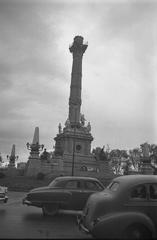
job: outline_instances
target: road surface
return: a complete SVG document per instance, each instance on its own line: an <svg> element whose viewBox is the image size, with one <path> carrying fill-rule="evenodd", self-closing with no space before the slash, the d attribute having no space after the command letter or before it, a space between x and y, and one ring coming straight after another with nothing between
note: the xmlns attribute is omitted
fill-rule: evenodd
<svg viewBox="0 0 157 240"><path fill-rule="evenodd" d="M9 201L5 204L0 204L0 239L9 238L23 239L21 238L30 239L34 238L46 239L50 239L48 238L55 239L59 238L66 239L85 239L89 239L92 237L86 234L79 231L76 221L76 216L69 214L60 214L54 217L43 217L41 209L36 207L28 206L22 204L22 199L25 195L25 193L17 192L8 192Z"/></svg>

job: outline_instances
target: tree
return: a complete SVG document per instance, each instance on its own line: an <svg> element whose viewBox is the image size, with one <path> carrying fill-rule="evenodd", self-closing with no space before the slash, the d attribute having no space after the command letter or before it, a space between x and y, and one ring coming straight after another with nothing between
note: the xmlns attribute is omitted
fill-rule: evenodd
<svg viewBox="0 0 157 240"><path fill-rule="evenodd" d="M135 148L131 150L129 150L129 156L130 160L132 163L133 168L137 171L139 171L141 166L141 161L142 153L140 148Z"/></svg>

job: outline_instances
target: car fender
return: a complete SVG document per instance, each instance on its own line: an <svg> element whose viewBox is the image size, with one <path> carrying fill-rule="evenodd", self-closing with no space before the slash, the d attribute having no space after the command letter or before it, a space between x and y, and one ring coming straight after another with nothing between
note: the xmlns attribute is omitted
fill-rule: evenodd
<svg viewBox="0 0 157 240"><path fill-rule="evenodd" d="M95 220L95 224L92 230L92 235L98 237L98 238L105 237L113 237L113 238L121 237L123 232L131 225L134 224L140 224L146 227L147 227L152 234L152 237L155 238L156 236L156 232L154 224L150 218L146 215L144 213L136 212L115 212L117 213L108 214L104 216L99 218L100 219Z"/></svg>

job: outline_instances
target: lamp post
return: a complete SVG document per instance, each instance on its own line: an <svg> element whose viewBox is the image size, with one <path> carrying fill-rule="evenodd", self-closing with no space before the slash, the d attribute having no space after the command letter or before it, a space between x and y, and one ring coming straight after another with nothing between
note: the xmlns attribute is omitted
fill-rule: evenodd
<svg viewBox="0 0 157 240"><path fill-rule="evenodd" d="M39 153L39 151L42 151L44 147L44 146L42 143L41 146L38 142L34 143L31 144L27 142L27 144L26 145L28 150L31 150L31 154L32 152L36 152Z"/></svg>
<svg viewBox="0 0 157 240"><path fill-rule="evenodd" d="M18 160L19 156L11 155L7 155L7 159L9 159L9 166L15 166L15 161Z"/></svg>
<svg viewBox="0 0 157 240"><path fill-rule="evenodd" d="M18 158L19 157L15 155L15 144L12 145L11 155L7 155L7 159L9 159L9 165L7 166L14 167L15 167L15 162Z"/></svg>

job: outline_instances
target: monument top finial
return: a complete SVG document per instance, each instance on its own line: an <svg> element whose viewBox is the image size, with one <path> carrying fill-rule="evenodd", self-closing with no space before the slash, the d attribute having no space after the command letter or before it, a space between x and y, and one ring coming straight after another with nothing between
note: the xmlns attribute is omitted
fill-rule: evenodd
<svg viewBox="0 0 157 240"><path fill-rule="evenodd" d="M12 145L11 156L15 156L15 144Z"/></svg>
<svg viewBox="0 0 157 240"><path fill-rule="evenodd" d="M85 39L81 36L75 36L74 38L74 42L78 44L83 44L83 39Z"/></svg>
<svg viewBox="0 0 157 240"><path fill-rule="evenodd" d="M72 53L76 52L74 53L78 52L76 53L80 52L82 54L84 53L88 45L87 41L85 44L83 40L85 39L81 36L78 35L74 37L74 41L73 42L69 47L70 52Z"/></svg>
<svg viewBox="0 0 157 240"><path fill-rule="evenodd" d="M39 127L35 127L34 137L33 138L33 142L31 143L35 144L38 143L39 145Z"/></svg>

